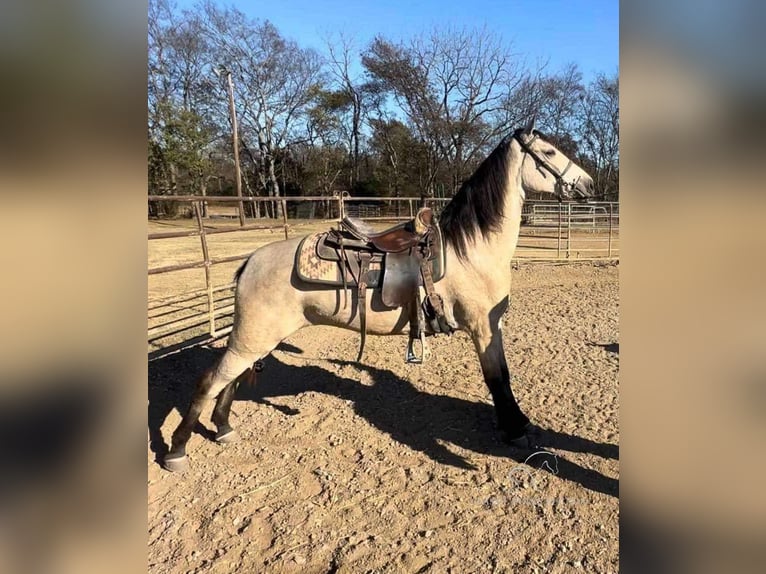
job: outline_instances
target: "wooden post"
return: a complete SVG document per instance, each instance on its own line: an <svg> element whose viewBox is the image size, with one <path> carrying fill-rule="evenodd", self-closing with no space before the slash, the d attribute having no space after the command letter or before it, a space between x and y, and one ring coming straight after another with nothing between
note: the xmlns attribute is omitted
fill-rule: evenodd
<svg viewBox="0 0 766 574"><path fill-rule="evenodd" d="M235 168L235 177L237 196L242 199L242 186L239 156L239 147L238 128L234 98L233 84L230 71L225 68L224 72L227 78L228 93L229 99L229 109L231 118L232 126L233 147ZM244 227L244 204L241 200L239 203L239 215L240 225Z"/></svg>
<svg viewBox="0 0 766 574"><path fill-rule="evenodd" d="M203 201L202 206L202 217L205 219L209 218L208 205L207 201ZM201 186L201 194L204 199L207 195L207 184L203 178ZM219 181L220 183L220 178Z"/></svg>
<svg viewBox="0 0 766 574"><path fill-rule="evenodd" d="M285 239L287 240L289 238L288 235L288 228L287 211L287 207L286 202L283 198L281 201L282 211L284 230Z"/></svg>
<svg viewBox="0 0 766 574"><path fill-rule="evenodd" d="M571 245L571 203L567 203L567 213L568 211L567 218L567 260L571 257L570 249Z"/></svg>
<svg viewBox="0 0 766 574"><path fill-rule="evenodd" d="M409 214L410 218L414 217L413 206L412 199L408 200L409 206Z"/></svg>
<svg viewBox="0 0 766 574"><path fill-rule="evenodd" d="M210 269L211 265L205 231L199 202L194 202L195 213L199 230L204 262L204 266L208 305L209 329L210 335L214 338L216 334L215 325L213 289Z"/></svg>

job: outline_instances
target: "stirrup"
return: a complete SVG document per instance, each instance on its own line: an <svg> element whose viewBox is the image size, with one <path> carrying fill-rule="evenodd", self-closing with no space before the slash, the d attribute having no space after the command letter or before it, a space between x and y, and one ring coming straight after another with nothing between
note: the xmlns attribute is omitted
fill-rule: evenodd
<svg viewBox="0 0 766 574"><path fill-rule="evenodd" d="M422 332L419 338L411 337L409 340L406 353L405 362L411 364L422 364L430 355L425 338L425 334ZM417 340L420 344L420 356L418 357L415 352L415 343Z"/></svg>

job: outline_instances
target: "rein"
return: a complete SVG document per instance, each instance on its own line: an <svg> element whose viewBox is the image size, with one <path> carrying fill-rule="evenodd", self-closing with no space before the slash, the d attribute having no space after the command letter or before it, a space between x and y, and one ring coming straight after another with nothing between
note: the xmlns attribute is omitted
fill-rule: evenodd
<svg viewBox="0 0 766 574"><path fill-rule="evenodd" d="M574 163L569 159L568 163L562 172L559 173L552 165L542 158L525 142L516 134L512 136L519 144L524 152L528 154L535 160L538 170L542 168L550 173L556 181L554 188L557 198L560 202L569 198L567 190L573 190L579 194L573 184L570 184L564 181L563 177ZM529 143L530 143L539 136L535 133Z"/></svg>

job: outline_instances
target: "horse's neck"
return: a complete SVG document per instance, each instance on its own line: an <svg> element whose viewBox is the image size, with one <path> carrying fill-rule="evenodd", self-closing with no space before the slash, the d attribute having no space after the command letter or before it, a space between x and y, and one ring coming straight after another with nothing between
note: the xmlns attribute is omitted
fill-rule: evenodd
<svg viewBox="0 0 766 574"><path fill-rule="evenodd" d="M524 195L521 183L521 163L524 157L520 154L511 152L512 156L509 163L509 175L504 196L504 216L500 227L497 232L490 234L485 240L477 242L477 249L484 252L484 257L474 259L478 261L492 262L491 265L509 265L514 254L518 240Z"/></svg>

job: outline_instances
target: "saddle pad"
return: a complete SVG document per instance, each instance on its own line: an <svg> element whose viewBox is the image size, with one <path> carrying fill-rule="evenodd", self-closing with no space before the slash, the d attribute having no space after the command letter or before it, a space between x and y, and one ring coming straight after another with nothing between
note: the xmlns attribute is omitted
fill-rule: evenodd
<svg viewBox="0 0 766 574"><path fill-rule="evenodd" d="M346 285L350 287L358 285L354 276L348 269L343 269L340 262L327 260L320 258L317 253L317 245L327 232L322 232L305 237L298 246L295 264L296 274L301 280L307 283L343 287L343 277L341 273L346 272ZM381 272L381 262L372 261L370 265L367 284L369 288L379 288ZM358 273L358 268L354 271Z"/></svg>

